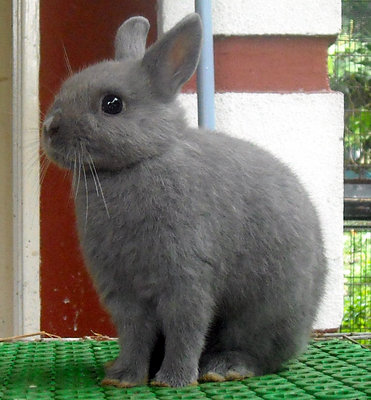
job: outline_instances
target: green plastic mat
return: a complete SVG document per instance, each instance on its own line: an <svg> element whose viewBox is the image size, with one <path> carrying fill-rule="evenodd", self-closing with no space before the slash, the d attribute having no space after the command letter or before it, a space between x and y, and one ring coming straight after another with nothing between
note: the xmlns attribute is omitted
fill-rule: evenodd
<svg viewBox="0 0 371 400"><path fill-rule="evenodd" d="M258 399L277 400L294 399L298 400L311 399L356 399L360 400L371 399L371 352L355 344L345 341L314 342L309 347L307 352L298 359L287 364L280 373L247 379L242 381L234 381L219 383L205 383L197 386L178 389L146 386L124 389L99 385L104 374L103 364L118 355L118 344L114 341L96 341L92 340L70 341L47 341L0 343L0 399L15 400L69 400L82 399L89 400L140 399L144 400L157 399L167 400L178 399L208 399L219 400L224 399L253 400Z"/></svg>

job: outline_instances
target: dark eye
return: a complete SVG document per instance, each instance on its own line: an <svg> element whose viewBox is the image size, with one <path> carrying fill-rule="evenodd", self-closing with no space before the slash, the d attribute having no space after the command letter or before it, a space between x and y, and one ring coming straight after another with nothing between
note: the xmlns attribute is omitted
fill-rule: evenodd
<svg viewBox="0 0 371 400"><path fill-rule="evenodd" d="M116 95L112 94L110 94L105 96L102 100L102 111L108 114L116 114L120 113L123 109L123 103L120 97Z"/></svg>

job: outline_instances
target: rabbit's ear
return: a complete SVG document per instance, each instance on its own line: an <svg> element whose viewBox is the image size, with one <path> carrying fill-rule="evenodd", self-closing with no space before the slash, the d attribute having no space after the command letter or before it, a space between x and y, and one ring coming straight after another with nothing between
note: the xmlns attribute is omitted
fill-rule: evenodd
<svg viewBox="0 0 371 400"><path fill-rule="evenodd" d="M171 100L183 84L191 77L197 66L200 53L202 38L202 28L200 18L198 14L194 13L187 16L148 49L143 58L142 65L145 67L149 74L152 86L157 94L166 101Z"/></svg>
<svg viewBox="0 0 371 400"><path fill-rule="evenodd" d="M115 40L115 60L130 59L142 59L145 52L147 35L150 25L147 19L138 15L137 17L133 17L125 21L120 27L117 32Z"/></svg>

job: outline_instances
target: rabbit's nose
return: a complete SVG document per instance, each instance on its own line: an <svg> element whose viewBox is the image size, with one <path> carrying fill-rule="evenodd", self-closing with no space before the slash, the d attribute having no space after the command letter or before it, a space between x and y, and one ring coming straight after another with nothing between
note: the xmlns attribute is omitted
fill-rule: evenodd
<svg viewBox="0 0 371 400"><path fill-rule="evenodd" d="M44 128L45 134L51 137L58 133L60 126L60 118L59 112L48 117L44 122Z"/></svg>

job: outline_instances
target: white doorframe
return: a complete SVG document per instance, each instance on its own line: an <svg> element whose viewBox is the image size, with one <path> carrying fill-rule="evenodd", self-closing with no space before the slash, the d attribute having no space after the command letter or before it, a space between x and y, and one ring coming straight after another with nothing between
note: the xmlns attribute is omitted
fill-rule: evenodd
<svg viewBox="0 0 371 400"><path fill-rule="evenodd" d="M19 334L39 332L40 328L40 292L39 281L40 251L39 197L40 193L39 176L39 50L39 0L13 0L13 126L12 130L13 138L13 238L14 288L14 333Z"/></svg>

